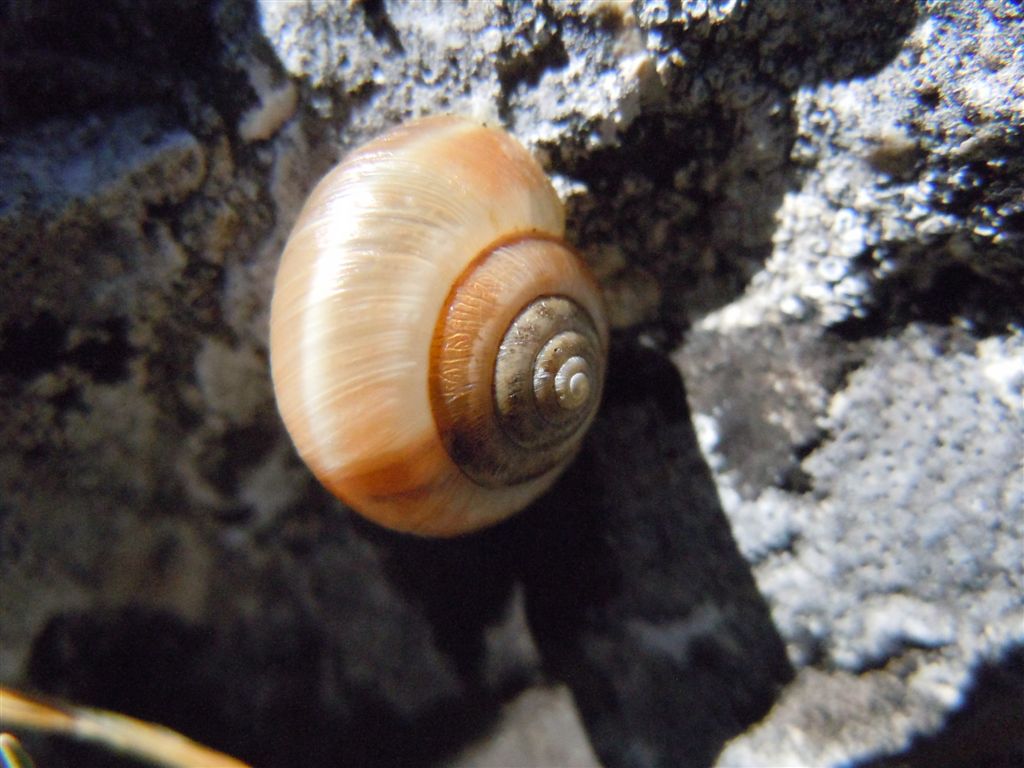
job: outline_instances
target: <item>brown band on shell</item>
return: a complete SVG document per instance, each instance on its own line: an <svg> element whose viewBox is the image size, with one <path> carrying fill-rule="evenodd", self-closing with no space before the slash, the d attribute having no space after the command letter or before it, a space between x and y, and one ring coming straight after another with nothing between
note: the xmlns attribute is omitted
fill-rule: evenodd
<svg viewBox="0 0 1024 768"><path fill-rule="evenodd" d="M528 234L518 239L499 243L467 268L452 290L436 326L431 353L430 398L436 424L446 450L465 475L482 486L493 487L527 481L571 460L599 405L607 344L598 324L601 310L592 278L574 254L560 241Z"/></svg>

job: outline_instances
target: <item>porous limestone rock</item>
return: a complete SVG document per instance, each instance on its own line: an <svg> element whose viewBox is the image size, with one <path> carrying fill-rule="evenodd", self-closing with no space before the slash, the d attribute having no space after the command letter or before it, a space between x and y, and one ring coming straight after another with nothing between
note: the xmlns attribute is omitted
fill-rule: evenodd
<svg viewBox="0 0 1024 768"><path fill-rule="evenodd" d="M1024 690L1024 306L1024 13L1014 0L635 0L554 0L532 3L119 0L89 9L64 1L6 4L0 13L0 681L154 719L262 765L471 765L565 754L535 697L561 690L553 704L578 748L583 732L605 766L913 765L1019 763L1021 718L1012 713ZM505 527L454 542L419 542L372 529L324 493L297 460L275 412L266 363L268 302L278 254L307 191L345 151L409 116L453 111L506 127L536 153L568 206L570 237L600 278L615 332L608 399L578 464L549 496ZM39 740L27 742L42 765L107 761Z"/></svg>

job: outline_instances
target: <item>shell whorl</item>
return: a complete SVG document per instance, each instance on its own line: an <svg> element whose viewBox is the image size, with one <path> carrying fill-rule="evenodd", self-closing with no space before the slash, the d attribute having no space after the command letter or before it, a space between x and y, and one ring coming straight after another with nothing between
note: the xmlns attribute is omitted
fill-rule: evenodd
<svg viewBox="0 0 1024 768"><path fill-rule="evenodd" d="M454 287L435 332L430 381L432 406L446 449L465 474L480 485L495 487L531 480L563 465L574 454L599 402L605 351L600 329L601 308L592 280L577 258L560 241L527 236L487 251ZM577 376L576 393L557 381L559 374Z"/></svg>
<svg viewBox="0 0 1024 768"><path fill-rule="evenodd" d="M453 116L409 122L362 147L329 173L311 194L288 240L277 276L271 311L271 367L279 409L300 455L325 486L356 510L387 527L427 535L454 535L495 523L523 507L548 488L575 453L600 398L608 336L598 289L585 267L563 242L564 211L549 181L524 148L508 135Z"/></svg>

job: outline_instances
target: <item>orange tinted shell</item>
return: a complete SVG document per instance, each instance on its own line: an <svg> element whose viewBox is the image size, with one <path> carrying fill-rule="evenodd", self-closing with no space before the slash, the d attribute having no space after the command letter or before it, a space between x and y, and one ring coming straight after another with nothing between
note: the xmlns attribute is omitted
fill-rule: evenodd
<svg viewBox="0 0 1024 768"><path fill-rule="evenodd" d="M331 171L311 193L287 242L276 279L271 311L271 368L279 410L300 455L322 483L353 509L388 528L425 535L451 536L491 525L518 511L549 487L575 454L600 397L608 335L597 286L585 267L563 243L564 211L546 176L524 148L507 134L457 117L436 117L408 123L367 144ZM535 318L552 316L545 302L529 317L523 311L538 299L559 298L561 337L543 349L545 370L510 374L497 364L504 350L540 361L544 339L532 342L528 335L548 333ZM519 407L522 401L536 399L543 412L513 413L513 422L495 421L496 396ZM582 324L580 347L562 344L569 323ZM557 424L558 439L547 439L547 423ZM542 395L524 394L527 379ZM549 453L549 460L532 458L539 450ZM523 317L510 338L508 328Z"/></svg>

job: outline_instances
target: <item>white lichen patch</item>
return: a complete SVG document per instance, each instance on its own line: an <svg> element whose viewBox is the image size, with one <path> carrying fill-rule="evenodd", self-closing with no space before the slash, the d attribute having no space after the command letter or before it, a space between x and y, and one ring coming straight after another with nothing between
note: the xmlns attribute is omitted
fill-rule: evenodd
<svg viewBox="0 0 1024 768"><path fill-rule="evenodd" d="M1020 419L1024 410L1024 336L1020 332L1004 337L991 337L978 343L978 354L982 372L992 386L993 390L1011 414Z"/></svg>
<svg viewBox="0 0 1024 768"><path fill-rule="evenodd" d="M259 102L243 114L239 120L238 131L240 137L247 142L268 140L295 114L298 102L298 91L292 82L287 80L280 83L274 83L269 68L260 62L253 60L248 69L250 82L257 95Z"/></svg>
<svg viewBox="0 0 1024 768"><path fill-rule="evenodd" d="M295 503L295 501L308 486L310 480L308 471L295 461L294 452L290 445L283 443L274 450L259 464L244 474L240 481L238 495L241 502L252 511L252 525L256 528L263 528L275 522L279 514Z"/></svg>

